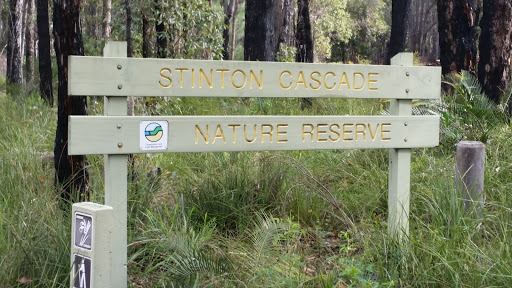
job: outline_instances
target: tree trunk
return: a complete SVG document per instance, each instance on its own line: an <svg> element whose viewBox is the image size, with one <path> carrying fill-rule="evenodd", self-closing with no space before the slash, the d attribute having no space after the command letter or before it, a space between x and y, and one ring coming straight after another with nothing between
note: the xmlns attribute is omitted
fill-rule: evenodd
<svg viewBox="0 0 512 288"><path fill-rule="evenodd" d="M142 37L143 41L142 46L142 54L143 58L149 58L149 46L151 30L149 23L148 17L144 11L142 11Z"/></svg>
<svg viewBox="0 0 512 288"><path fill-rule="evenodd" d="M230 60L229 45L230 41L229 37L231 18L232 20L235 9L235 4L237 0L223 0L224 13L225 15L224 19L223 38L224 42L223 51L223 59L226 60ZM234 49L234 47L231 48Z"/></svg>
<svg viewBox="0 0 512 288"><path fill-rule="evenodd" d="M81 155L68 156L68 115L85 115L87 104L85 96L77 97L70 97L68 94L68 55L84 55L84 51L79 13L80 13L80 0L53 0L53 21L54 45L58 68L58 118L54 149L56 178L56 186L61 189L61 203L65 204L69 201L87 201L89 198L88 175L87 162L85 156Z"/></svg>
<svg viewBox="0 0 512 288"><path fill-rule="evenodd" d="M282 25L281 26L279 30L279 34L276 46L278 50L283 42L286 46L291 46L291 42L290 35L291 33L290 28L290 24L292 20L292 0L283 0L282 11L282 22L278 24Z"/></svg>
<svg viewBox="0 0 512 288"><path fill-rule="evenodd" d="M309 0L298 0L297 4L298 6L297 28L296 33L296 46L297 50L296 55L296 62L314 63L314 49L312 37L309 10ZM304 109L312 106L313 102L312 98L302 98L301 103L301 108Z"/></svg>
<svg viewBox="0 0 512 288"><path fill-rule="evenodd" d="M503 91L510 82L511 75L510 74L511 40L512 10L509 0L488 0L483 2L483 16L481 22L481 33L479 45L480 49L480 57L478 69L478 77L481 84L486 95L496 103L499 103Z"/></svg>
<svg viewBox="0 0 512 288"><path fill-rule="evenodd" d="M406 51L405 50L407 34L408 21L408 17L410 6L411 0L392 0L392 20L390 40L389 47L387 55L386 64L389 65L392 57L400 52Z"/></svg>
<svg viewBox="0 0 512 288"><path fill-rule="evenodd" d="M8 33L7 60L6 82L8 85L8 93L13 92L14 94L16 90L12 84L17 85L21 85L23 81L22 56L22 8L23 0L11 0L9 4Z"/></svg>
<svg viewBox="0 0 512 288"><path fill-rule="evenodd" d="M37 0L37 27L39 41L38 42L39 67L40 83L40 94L44 101L51 106L53 106L52 67L51 69L50 41L49 26L48 0Z"/></svg>
<svg viewBox="0 0 512 288"><path fill-rule="evenodd" d="M106 41L110 38L111 34L111 29L110 25L111 21L111 11L112 1L110 0L103 0L103 16L102 35L104 40Z"/></svg>
<svg viewBox="0 0 512 288"><path fill-rule="evenodd" d="M126 16L126 32L127 52L127 57L132 57L132 39L131 34L132 18L130 0L125 0Z"/></svg>
<svg viewBox="0 0 512 288"><path fill-rule="evenodd" d="M167 38L165 26L165 19L163 19L162 12L163 8L162 7L162 0L154 0L155 8L155 28L157 43L157 57L160 58L167 58Z"/></svg>
<svg viewBox="0 0 512 288"><path fill-rule="evenodd" d="M233 18L232 16L231 31L232 29L231 38L231 52L230 59L234 60L235 59L236 45L236 40L237 42L236 35L236 27L237 29L236 21L236 17L238 10L239 5L238 0L235 0Z"/></svg>
<svg viewBox="0 0 512 288"><path fill-rule="evenodd" d="M25 54L26 74L26 83L30 85L32 83L34 74L34 40L35 36L34 13L34 0L27 0L28 3L27 8L26 33L25 31L25 44L26 50Z"/></svg>
<svg viewBox="0 0 512 288"><path fill-rule="evenodd" d="M244 61L274 61L275 57L274 32L274 6L272 0L246 0L245 17L245 29L244 52Z"/></svg>
<svg viewBox="0 0 512 288"><path fill-rule="evenodd" d="M475 0L439 0L437 2L440 56L442 72L445 75L451 72L459 72L462 70L467 70L474 73L475 67L477 50L476 43L476 28L475 24L478 17L473 10Z"/></svg>

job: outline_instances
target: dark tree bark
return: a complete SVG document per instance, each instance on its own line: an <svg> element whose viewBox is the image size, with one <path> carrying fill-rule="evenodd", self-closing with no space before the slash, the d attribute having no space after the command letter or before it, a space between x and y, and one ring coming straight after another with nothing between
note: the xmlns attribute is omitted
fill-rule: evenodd
<svg viewBox="0 0 512 288"><path fill-rule="evenodd" d="M72 156L68 155L68 115L85 115L87 106L86 96L74 97L69 97L68 92L68 55L84 55L84 51L81 28L80 17L80 0L53 0L53 23L54 45L58 68L58 118L54 149L56 178L57 187L61 188L61 203L65 204L69 201L85 201L89 199L88 175L87 162L85 156L81 155L76 155Z"/></svg>
<svg viewBox="0 0 512 288"><path fill-rule="evenodd" d="M288 46L292 45L290 37L291 32L290 29L290 24L292 20L292 0L282 0L282 7L280 7L281 11L281 20L278 24L280 28L277 30L278 34L276 46L276 51L279 49L281 44L284 44Z"/></svg>
<svg viewBox="0 0 512 288"><path fill-rule="evenodd" d="M511 75L510 73L511 41L512 9L511 4L509 0L487 0L483 2L483 16L480 23L482 30L479 43L480 53L480 57L478 69L478 77L481 84L486 95L496 103L499 103L503 91L510 82Z"/></svg>
<svg viewBox="0 0 512 288"><path fill-rule="evenodd" d="M142 54L143 58L149 58L149 45L150 41L151 27L150 27L148 18L147 14L143 11L142 12L142 36L143 40L142 47Z"/></svg>
<svg viewBox="0 0 512 288"><path fill-rule="evenodd" d="M51 62L50 45L48 0L37 0L37 27L39 41L38 42L39 67L40 83L40 94L44 101L51 106L53 106L53 98L52 73Z"/></svg>
<svg viewBox="0 0 512 288"><path fill-rule="evenodd" d="M296 46L297 50L296 57L296 62L300 62L313 63L314 59L314 49L312 37L309 10L309 0L297 0L298 8L298 12L296 34ZM313 102L312 98L302 98L301 105L302 109L312 106Z"/></svg>
<svg viewBox="0 0 512 288"><path fill-rule="evenodd" d="M454 72L459 72L462 70L467 70L474 73L475 69L477 51L476 40L476 23L478 23L478 15L475 15L474 9L476 0L439 0L437 2L440 55L442 70L444 75Z"/></svg>
<svg viewBox="0 0 512 288"><path fill-rule="evenodd" d="M223 41L224 39L223 50L223 59L226 60L230 60L229 46L230 40L229 36L230 28L230 24L234 14L235 8L235 4L237 0L223 0L223 5L225 17L224 18ZM234 47L231 48L234 49Z"/></svg>
<svg viewBox="0 0 512 288"><path fill-rule="evenodd" d="M25 54L26 76L26 83L32 84L34 73L34 45L35 31L35 27L33 19L34 15L34 0L27 0L27 18L26 22L25 43Z"/></svg>
<svg viewBox="0 0 512 288"><path fill-rule="evenodd" d="M14 90L10 89L15 87L11 84L17 85L21 85L23 81L22 56L22 8L23 0L11 0L9 4L8 33L7 60L6 82L8 85L8 92L14 92Z"/></svg>
<svg viewBox="0 0 512 288"><path fill-rule="evenodd" d="M154 0L155 10L155 28L157 43L157 49L156 53L158 58L167 58L167 38L165 26L165 20L162 14L162 4L161 0Z"/></svg>
<svg viewBox="0 0 512 288"><path fill-rule="evenodd" d="M231 48L230 59L235 59L236 45L237 41L236 34L237 36L236 31L237 26L236 23L236 17L238 10L239 4L239 0L235 0L234 7L234 11L232 19L231 28Z"/></svg>
<svg viewBox="0 0 512 288"><path fill-rule="evenodd" d="M411 0L392 0L392 20L390 40L389 47L387 55L386 64L390 65L390 59L395 55L401 52L405 51L406 45L409 11Z"/></svg>
<svg viewBox="0 0 512 288"><path fill-rule="evenodd" d="M275 57L274 32L274 6L272 0L246 0L245 17L245 29L244 52L244 61L274 61Z"/></svg>
<svg viewBox="0 0 512 288"><path fill-rule="evenodd" d="M126 32L127 52L127 57L132 57L132 39L131 34L132 18L130 0L125 0L126 16Z"/></svg>

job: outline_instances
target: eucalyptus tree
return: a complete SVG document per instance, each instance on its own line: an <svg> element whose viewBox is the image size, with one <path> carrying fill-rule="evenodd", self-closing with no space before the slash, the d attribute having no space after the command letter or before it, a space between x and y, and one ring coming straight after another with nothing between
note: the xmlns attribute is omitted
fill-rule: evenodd
<svg viewBox="0 0 512 288"><path fill-rule="evenodd" d="M246 0L245 15L245 26L244 49L244 61L274 61L275 56L274 33L275 29L274 24L274 9L275 7L272 0Z"/></svg>
<svg viewBox="0 0 512 288"><path fill-rule="evenodd" d="M405 51L406 46L407 32L407 26L409 14L409 10L411 2L410 0L392 0L392 17L391 32L388 52L387 55L386 64L389 64L391 58L398 53Z"/></svg>
<svg viewBox="0 0 512 288"><path fill-rule="evenodd" d="M22 10L23 0L11 0L9 3L9 7L8 30L7 59L6 82L7 82L9 91L15 85L21 85L23 80L23 71L22 67L23 63L22 56Z"/></svg>
<svg viewBox="0 0 512 288"><path fill-rule="evenodd" d="M37 0L37 13L38 53L39 59L38 64L40 83L40 93L43 100L51 106L53 106L53 94L52 73L51 62L50 45L49 22L48 0Z"/></svg>
<svg viewBox="0 0 512 288"><path fill-rule="evenodd" d="M312 37L311 25L309 9L309 0L297 0L298 10L296 30L296 46L297 50L295 62L299 62L314 63L314 45ZM311 107L313 103L313 98L301 98L301 108Z"/></svg>
<svg viewBox="0 0 512 288"><path fill-rule="evenodd" d="M487 0L483 2L483 15L480 23L481 27L481 33L479 45L480 53L480 58L478 68L478 77L484 91L488 97L496 103L499 103L504 90L510 82L511 78L510 66L511 50L512 40L511 42L512 7L509 0Z"/></svg>

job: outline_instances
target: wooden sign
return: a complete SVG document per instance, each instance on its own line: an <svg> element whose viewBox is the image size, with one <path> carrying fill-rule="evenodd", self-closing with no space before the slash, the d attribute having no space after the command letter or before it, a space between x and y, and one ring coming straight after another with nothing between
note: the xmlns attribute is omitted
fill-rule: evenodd
<svg viewBox="0 0 512 288"><path fill-rule="evenodd" d="M73 56L69 57L69 95L129 96L218 97L323 97L346 98L382 98L405 99L438 99L440 95L440 67L412 67L371 65L253 62L160 59L112 58Z"/></svg>
<svg viewBox="0 0 512 288"><path fill-rule="evenodd" d="M69 136L69 153L82 155L93 154L120 154L169 152L254 151L337 149L434 147L439 143L439 116L263 116L154 116L150 117L106 116L71 116Z"/></svg>

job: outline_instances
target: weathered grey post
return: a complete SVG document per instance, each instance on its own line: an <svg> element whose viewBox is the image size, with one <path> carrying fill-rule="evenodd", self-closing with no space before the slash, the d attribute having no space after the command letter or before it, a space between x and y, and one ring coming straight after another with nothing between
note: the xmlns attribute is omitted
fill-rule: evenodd
<svg viewBox="0 0 512 288"><path fill-rule="evenodd" d="M77 203L72 206L72 220L71 261L72 265L70 281L70 287L85 288L93 287L96 288L102 287L107 288L113 287L111 280L112 275L110 272L112 260L112 246L111 237L113 225L112 224L112 208L108 206L89 202Z"/></svg>
<svg viewBox="0 0 512 288"><path fill-rule="evenodd" d="M462 195L464 202L464 211L467 212L470 208L470 211L475 211L477 216L481 218L484 199L484 195L483 191L484 187L485 146L483 143L476 141L462 141L457 144L456 151L456 188Z"/></svg>
<svg viewBox="0 0 512 288"><path fill-rule="evenodd" d="M112 276L112 287L127 287L127 173L128 175L127 166L128 154L111 155L104 155L105 181L105 204L113 208L113 220L112 243L113 243L111 272ZM127 116L127 97L119 97L105 96L104 101L104 116ZM107 42L103 52L105 57L127 57L127 53L126 42ZM111 69L115 73L122 74L123 68L121 62ZM121 124L116 124L116 131L119 135L123 133L123 128ZM111 85L116 85L118 90L123 90L122 84L112 82ZM122 152L124 143L118 142L117 147Z"/></svg>
<svg viewBox="0 0 512 288"><path fill-rule="evenodd" d="M409 222L410 184L410 167L411 149L403 148L391 148L389 154L389 184L388 199L388 233L392 236L401 239L403 235L408 235L409 227ZM412 99L390 99L390 114L400 116L410 116L412 112ZM391 58L391 65L402 66L413 66L413 53L400 53ZM396 91L400 94L407 94L415 92L412 87L408 87L405 91ZM403 141L406 142L410 139L404 138ZM408 126L407 121L402 124ZM406 72L408 78L410 72Z"/></svg>

